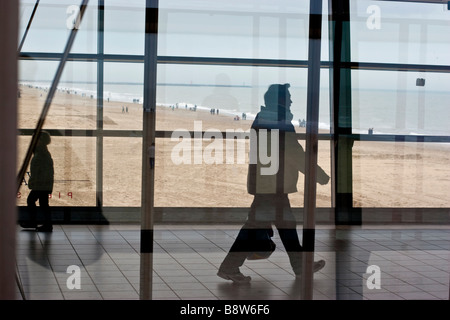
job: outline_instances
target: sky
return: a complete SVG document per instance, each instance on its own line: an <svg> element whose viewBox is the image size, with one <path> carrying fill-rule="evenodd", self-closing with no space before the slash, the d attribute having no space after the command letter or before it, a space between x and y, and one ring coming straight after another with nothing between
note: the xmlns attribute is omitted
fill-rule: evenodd
<svg viewBox="0 0 450 320"><path fill-rule="evenodd" d="M308 52L308 23L309 1L289 0L278 1L268 0L160 0L158 56L185 56L239 58L307 60ZM351 49L352 61L369 62L450 65L450 13L443 4L408 3L392 1L353 1L351 3ZM106 0L105 5L105 53L142 55L144 51L145 0ZM72 0L41 0L22 52L62 52L70 32L68 24L73 15L71 8L81 2ZM233 85L261 83L265 80L254 79L262 74L288 82L296 71L277 68L257 72L248 67L226 67L198 68L192 73L192 67L178 66L165 66L160 69L160 80L166 82L197 83L213 83L218 73L227 73ZM406 77L411 85L415 84L415 79L422 76L427 78L427 84L433 90L447 90L450 86L449 74L413 73L388 77L384 72L361 71L356 73L357 85L372 88L398 85L398 77ZM72 52L96 53L97 48L97 1L91 0L78 32ZM20 77L24 79L53 78L56 63L28 62L20 65ZM142 67L116 64L108 67L106 80L139 82L142 78ZM90 63L77 63L66 75L83 81L95 80L95 68ZM328 60L328 4L324 0L322 30L321 57L324 62ZM21 0L19 42L22 36L35 2L31 0ZM299 80L297 84L301 85L305 82Z"/></svg>

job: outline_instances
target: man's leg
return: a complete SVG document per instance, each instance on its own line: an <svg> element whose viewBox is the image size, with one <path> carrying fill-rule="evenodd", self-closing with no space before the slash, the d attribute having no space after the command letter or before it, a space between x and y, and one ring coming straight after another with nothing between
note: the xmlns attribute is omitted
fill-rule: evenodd
<svg viewBox="0 0 450 320"><path fill-rule="evenodd" d="M37 191L31 190L27 198L27 205L29 209L29 222L26 223L25 227L35 228L37 225L36 219L37 215L37 211L36 202L39 198L39 194Z"/></svg>
<svg viewBox="0 0 450 320"><path fill-rule="evenodd" d="M298 235L295 226L287 227L286 225L282 226L277 225L277 229L279 233L282 242L285 248L287 253L293 270L295 274L299 274L301 272L302 264L302 253L303 249L300 243Z"/></svg>
<svg viewBox="0 0 450 320"><path fill-rule="evenodd" d="M299 274L301 272L302 264L302 253L303 249L300 243L297 231L297 225L296 220L292 212L288 196L286 194L278 197L276 205L276 217L275 226L276 226L280 236L280 238L286 250L289 257L290 263L292 267L295 274Z"/></svg>
<svg viewBox="0 0 450 320"><path fill-rule="evenodd" d="M40 191L39 194L39 204L43 211L44 215L44 221L43 226L37 228L38 231L52 231L53 227L52 225L51 214L49 203L49 196L50 192L48 191Z"/></svg>
<svg viewBox="0 0 450 320"><path fill-rule="evenodd" d="M237 282L248 282L252 279L243 275L239 269L244 263L249 253L254 251L257 245L256 240L253 236L256 229L262 229L267 228L267 225L272 223L268 220L260 219L264 214L264 212L260 212L266 209L264 203L262 202L265 197L261 197L257 195L254 199L249 212L247 221L238 233L238 235L229 252L222 263L219 269L218 275L223 278Z"/></svg>
<svg viewBox="0 0 450 320"><path fill-rule="evenodd" d="M301 246L296 227L297 225L295 218L292 212L288 198L287 198L277 206L277 219L275 223L279 233L280 237L289 257L291 265L296 276L300 276L302 269L303 247ZM325 265L325 260L321 260L314 262L313 271L316 272L322 269Z"/></svg>
<svg viewBox="0 0 450 320"><path fill-rule="evenodd" d="M218 274L222 278L236 282L249 282L252 278L244 276L241 272L239 268L243 265L245 261L250 250L249 239L249 230L247 225L245 224L239 232L237 237L234 242L227 255L220 266Z"/></svg>

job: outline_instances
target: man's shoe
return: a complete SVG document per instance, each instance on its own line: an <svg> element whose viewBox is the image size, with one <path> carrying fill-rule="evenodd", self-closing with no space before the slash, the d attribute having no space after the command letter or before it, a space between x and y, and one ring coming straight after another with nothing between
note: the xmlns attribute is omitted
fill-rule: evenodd
<svg viewBox="0 0 450 320"><path fill-rule="evenodd" d="M244 276L241 272L233 273L228 273L218 270L220 271L216 274L220 277L226 280L230 280L234 282L234 283L238 283L242 284L244 283L248 283L251 281L251 277L249 276Z"/></svg>
<svg viewBox="0 0 450 320"><path fill-rule="evenodd" d="M53 228L53 226L46 225L42 225L42 226L36 228L36 231L41 232L52 232Z"/></svg>
<svg viewBox="0 0 450 320"><path fill-rule="evenodd" d="M319 271L324 268L325 264L325 262L324 260L320 260L315 262L314 261L313 270L314 273ZM296 278L300 279L301 277L301 272L297 273L296 274Z"/></svg>
<svg viewBox="0 0 450 320"><path fill-rule="evenodd" d="M324 268L325 264L325 261L324 260L320 260L315 262L314 261L313 271L314 273L319 271Z"/></svg>
<svg viewBox="0 0 450 320"><path fill-rule="evenodd" d="M20 224L19 224L22 228L27 229L33 229L37 228L37 224L36 222L32 223L34 222L20 222Z"/></svg>

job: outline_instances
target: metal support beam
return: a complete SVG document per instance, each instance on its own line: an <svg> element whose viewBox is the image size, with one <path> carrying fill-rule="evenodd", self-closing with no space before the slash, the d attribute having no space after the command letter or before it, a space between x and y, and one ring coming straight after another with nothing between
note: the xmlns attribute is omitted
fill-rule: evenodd
<svg viewBox="0 0 450 320"><path fill-rule="evenodd" d="M149 155L149 151L151 147L155 142L156 91L157 51L158 15L158 10L159 4L158 0L146 0L145 33L144 81L143 122L142 161L142 182L141 215L140 280L140 299L145 300L152 299L153 250L154 198L154 166L150 166Z"/></svg>
<svg viewBox="0 0 450 320"><path fill-rule="evenodd" d="M352 155L353 139L351 138L352 130L352 111L351 88L351 69L345 65L351 63L350 40L350 9L348 0L342 1L330 0L330 9L329 33L330 39L330 58L331 62L330 73L330 113L331 133L335 136L331 142L332 182L333 205L335 208L335 224L361 224L361 212L353 208L353 191L352 184L353 180L352 171Z"/></svg>
<svg viewBox="0 0 450 320"><path fill-rule="evenodd" d="M330 114L331 132L334 137L331 142L332 193L333 197L333 205L335 209L335 225L361 225L361 210L353 207L353 186L352 149L354 140L352 136L352 111L351 88L351 70L349 66L351 62L350 27L350 0L330 0L329 5L329 42L331 66L330 71ZM335 232L335 239L340 245L341 249L336 251L336 258L335 271L337 275L336 282L336 300L342 299L342 285L340 275L348 270L349 266L345 258L341 257L342 253L351 249L347 240L348 231L337 226Z"/></svg>
<svg viewBox="0 0 450 320"><path fill-rule="evenodd" d="M96 205L101 211L103 204L103 122L104 85L104 61L103 57L104 51L104 0L98 0L98 17L97 22L98 26L97 37L97 51L99 58L97 61L97 125L96 148Z"/></svg>
<svg viewBox="0 0 450 320"><path fill-rule="evenodd" d="M314 253L315 231L316 188L317 184L317 164L318 142L319 107L320 89L320 69L321 47L322 2L323 0L311 0L310 5L308 59L309 63L308 68L307 114L306 141L305 154L306 152L305 167L305 181L304 204L303 247L304 251L302 263L302 299L309 300L313 299L313 275Z"/></svg>

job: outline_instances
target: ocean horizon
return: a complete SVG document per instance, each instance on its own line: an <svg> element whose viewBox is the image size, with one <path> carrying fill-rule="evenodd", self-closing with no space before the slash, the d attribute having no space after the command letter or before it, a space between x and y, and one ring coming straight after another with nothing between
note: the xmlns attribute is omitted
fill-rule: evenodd
<svg viewBox="0 0 450 320"><path fill-rule="evenodd" d="M421 93L413 90L361 89L354 89L352 93L352 115L353 133L366 133L370 130L375 134L435 135L450 135L450 114L446 106L450 100L450 93L442 91L428 91ZM268 86L264 85L255 86L243 84L227 85L218 85L195 83L157 83L157 105L164 107L186 107L191 108L195 106L197 110L206 111L213 109L219 110L222 115L237 116L241 117L245 113L247 120L252 120L264 104L263 96ZM143 84L136 82L104 82L104 101L114 101L126 103L143 103ZM301 121L306 119L306 103L307 91L306 87L290 86L293 103L290 109L294 115L292 123L297 126ZM61 82L58 86L58 90L97 99L97 82L72 82ZM320 89L319 122L319 129L330 130L329 90L326 86ZM33 80L21 80L18 84L47 90L51 85L51 81Z"/></svg>

